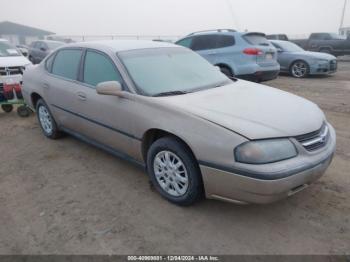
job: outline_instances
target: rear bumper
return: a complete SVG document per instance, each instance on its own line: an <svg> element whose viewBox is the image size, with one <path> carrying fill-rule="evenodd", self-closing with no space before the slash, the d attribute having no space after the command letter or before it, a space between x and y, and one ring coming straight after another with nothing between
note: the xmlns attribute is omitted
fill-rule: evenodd
<svg viewBox="0 0 350 262"><path fill-rule="evenodd" d="M280 72L280 70L272 70L270 71L258 71L252 74L240 75L236 76L237 78L250 81L259 82L267 81L272 80L277 78Z"/></svg>

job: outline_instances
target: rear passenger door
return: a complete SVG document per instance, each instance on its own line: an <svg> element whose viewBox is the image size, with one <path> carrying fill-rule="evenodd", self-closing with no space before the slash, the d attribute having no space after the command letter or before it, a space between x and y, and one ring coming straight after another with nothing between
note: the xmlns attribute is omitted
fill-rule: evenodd
<svg viewBox="0 0 350 262"><path fill-rule="evenodd" d="M133 141L131 116L129 115L136 110L129 110L133 107L134 102L128 99L115 96L101 95L97 94L96 87L99 83L107 81L118 81L125 87L123 80L114 62L108 54L92 49L87 49L84 58L84 62L81 71L80 81L83 82L78 89L78 95L75 101L77 108L77 113L81 116L83 123L80 132L82 134L93 142L94 141L104 145L108 148L131 155L131 151L132 147L130 146Z"/></svg>
<svg viewBox="0 0 350 262"><path fill-rule="evenodd" d="M46 61L46 66L48 74L44 75L42 83L44 92L44 98L50 109L55 119L60 127L64 127L76 131L81 131L81 118L77 116L78 107L77 102L77 98L80 87L78 80L79 69L82 57L83 50L78 48L72 49L62 49L60 50Z"/></svg>

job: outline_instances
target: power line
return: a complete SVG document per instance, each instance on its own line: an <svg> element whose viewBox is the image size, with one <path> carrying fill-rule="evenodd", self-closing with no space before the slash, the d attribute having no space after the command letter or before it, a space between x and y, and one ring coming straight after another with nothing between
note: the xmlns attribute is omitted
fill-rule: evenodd
<svg viewBox="0 0 350 262"><path fill-rule="evenodd" d="M344 4L341 18L340 27L341 29L343 27L344 23L345 14L347 5L347 1L349 0L344 0Z"/></svg>
<svg viewBox="0 0 350 262"><path fill-rule="evenodd" d="M236 24L237 30L240 30L240 26L237 18L235 14L230 0L226 0L227 5L229 9L229 11L231 15L233 22Z"/></svg>

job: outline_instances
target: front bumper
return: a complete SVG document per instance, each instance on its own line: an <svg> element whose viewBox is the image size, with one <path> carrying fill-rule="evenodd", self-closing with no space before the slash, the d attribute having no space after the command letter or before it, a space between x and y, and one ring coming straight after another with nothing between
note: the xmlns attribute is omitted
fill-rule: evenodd
<svg viewBox="0 0 350 262"><path fill-rule="evenodd" d="M313 65L310 66L310 75L321 75L332 74L336 72L338 67L337 62L336 60L333 60L326 63L317 63Z"/></svg>
<svg viewBox="0 0 350 262"><path fill-rule="evenodd" d="M240 204L254 203L259 204L267 204L290 196L304 189L322 176L330 164L332 160L335 149L336 143L335 133L333 128L331 128L331 135L328 144L318 152L311 153L309 158L307 155L308 153L303 153L304 156L300 156L301 160L298 167L286 167L283 171L279 172L275 179L268 179L261 176L252 174L249 176L234 170L225 169L200 163L200 167L202 174L206 197L210 199L215 199L227 201ZM298 161L297 158L292 161Z"/></svg>

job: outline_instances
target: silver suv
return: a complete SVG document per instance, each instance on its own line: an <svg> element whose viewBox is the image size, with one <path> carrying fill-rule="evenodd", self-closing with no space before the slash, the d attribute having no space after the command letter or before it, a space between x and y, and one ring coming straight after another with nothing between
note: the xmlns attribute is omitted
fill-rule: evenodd
<svg viewBox="0 0 350 262"><path fill-rule="evenodd" d="M268 41L264 33L246 32L242 33L229 29L218 29L218 30L195 32L176 42L176 44L189 48L198 53L211 63L220 67L221 71L230 77L234 76L238 78L260 82L274 79L279 75L280 66L277 61L277 51Z"/></svg>

